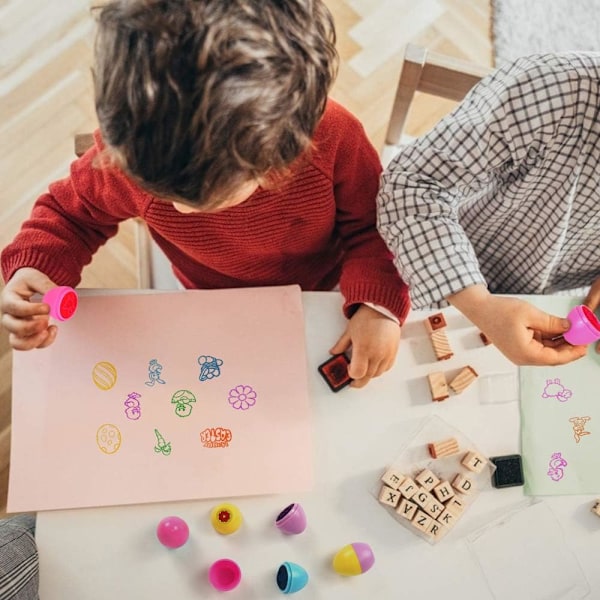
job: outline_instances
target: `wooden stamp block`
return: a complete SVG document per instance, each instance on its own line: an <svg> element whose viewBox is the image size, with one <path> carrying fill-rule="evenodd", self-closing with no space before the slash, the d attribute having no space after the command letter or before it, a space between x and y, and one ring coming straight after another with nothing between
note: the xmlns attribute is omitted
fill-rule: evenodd
<svg viewBox="0 0 600 600"><path fill-rule="evenodd" d="M455 496L445 504L447 512L452 512L455 516L459 516L464 510L466 506L462 500Z"/></svg>
<svg viewBox="0 0 600 600"><path fill-rule="evenodd" d="M438 521L433 520L430 525L426 533L431 537L435 539L440 539L450 530L447 526Z"/></svg>
<svg viewBox="0 0 600 600"><path fill-rule="evenodd" d="M418 509L418 505L410 501L405 498L402 498L397 508L396 509L396 513L409 520L412 520Z"/></svg>
<svg viewBox="0 0 600 600"><path fill-rule="evenodd" d="M458 453L460 449L457 440L454 438L450 438L448 439L428 444L428 448L430 455L434 458L438 458L446 456L450 456Z"/></svg>
<svg viewBox="0 0 600 600"><path fill-rule="evenodd" d="M488 462L486 458L479 454L473 451L468 451L465 455L460 463L464 466L469 470L476 473L480 473Z"/></svg>
<svg viewBox="0 0 600 600"><path fill-rule="evenodd" d="M441 312L430 316L424 321L426 329L430 334L438 330L446 328L447 324L444 316Z"/></svg>
<svg viewBox="0 0 600 600"><path fill-rule="evenodd" d="M458 519L460 515L457 515L447 509L438 516L437 520L444 525L449 528L453 527Z"/></svg>
<svg viewBox="0 0 600 600"><path fill-rule="evenodd" d="M419 505L424 511L428 505L436 499L427 491L423 489L419 489L412 497L412 501Z"/></svg>
<svg viewBox="0 0 600 600"><path fill-rule="evenodd" d="M592 507L591 510L593 513L600 517L600 500L596 500L596 501Z"/></svg>
<svg viewBox="0 0 600 600"><path fill-rule="evenodd" d="M465 390L478 376L477 372L470 366L466 366L460 371L452 381L448 384L451 390L458 394Z"/></svg>
<svg viewBox="0 0 600 600"><path fill-rule="evenodd" d="M426 533L433 519L426 514L420 510L417 510L415 515L411 523L418 529L425 533Z"/></svg>
<svg viewBox="0 0 600 600"><path fill-rule="evenodd" d="M395 508L398 504L401 496L399 491L393 489L385 485L384 484L381 488L379 495L379 502L381 503Z"/></svg>
<svg viewBox="0 0 600 600"><path fill-rule="evenodd" d="M393 489L398 489L399 485L407 478L404 475L394 468L389 468L384 474L381 478L382 482Z"/></svg>
<svg viewBox="0 0 600 600"><path fill-rule="evenodd" d="M431 334L430 337L431 341L437 360L445 360L451 358L454 354L451 348L444 329L440 329Z"/></svg>
<svg viewBox="0 0 600 600"><path fill-rule="evenodd" d="M443 372L434 372L427 376L432 399L432 401L441 402L449 397L449 393L445 375Z"/></svg>
<svg viewBox="0 0 600 600"><path fill-rule="evenodd" d="M426 506L424 509L426 513L433 517L435 519L444 512L445 508L444 504L433 499Z"/></svg>
<svg viewBox="0 0 600 600"><path fill-rule="evenodd" d="M418 487L416 483L409 477L407 477L398 488L398 490L404 498L409 499L418 491Z"/></svg>
<svg viewBox="0 0 600 600"><path fill-rule="evenodd" d="M415 476L414 480L417 483L428 492L432 490L436 486L440 483L440 479L428 469L423 469L419 474Z"/></svg>
<svg viewBox="0 0 600 600"><path fill-rule="evenodd" d="M467 495L471 494L475 490L473 480L466 476L459 473L454 478L451 483L454 488L461 493Z"/></svg>
<svg viewBox="0 0 600 600"><path fill-rule="evenodd" d="M449 481L444 481L440 483L440 484L433 488L433 492L438 501L445 503L455 496L455 493Z"/></svg>

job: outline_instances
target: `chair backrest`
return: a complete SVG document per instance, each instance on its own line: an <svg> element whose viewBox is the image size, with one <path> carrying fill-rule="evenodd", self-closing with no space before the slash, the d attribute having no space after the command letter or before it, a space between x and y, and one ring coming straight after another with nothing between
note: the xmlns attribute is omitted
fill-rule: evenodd
<svg viewBox="0 0 600 600"><path fill-rule="evenodd" d="M412 44L407 44L385 140L386 145L395 146L399 144L415 93L420 92L456 101L461 101L474 85L491 72L492 68L477 65L436 53Z"/></svg>

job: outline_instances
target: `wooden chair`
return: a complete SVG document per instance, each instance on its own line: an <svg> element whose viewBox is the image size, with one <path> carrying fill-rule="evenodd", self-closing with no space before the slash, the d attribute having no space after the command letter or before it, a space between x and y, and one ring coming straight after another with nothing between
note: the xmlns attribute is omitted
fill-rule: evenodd
<svg viewBox="0 0 600 600"><path fill-rule="evenodd" d="M144 222L140 219L134 219L137 262L137 275L139 287L143 289L162 289L171 290L179 288L178 283L172 271L170 261L152 239ZM75 134L74 143L75 156L81 157L94 143L93 133Z"/></svg>
<svg viewBox="0 0 600 600"><path fill-rule="evenodd" d="M385 139L385 146L381 156L383 161L386 165L398 150L409 113L417 92L455 101L461 101L474 85L491 72L491 68L473 64L443 55L412 44L407 44Z"/></svg>

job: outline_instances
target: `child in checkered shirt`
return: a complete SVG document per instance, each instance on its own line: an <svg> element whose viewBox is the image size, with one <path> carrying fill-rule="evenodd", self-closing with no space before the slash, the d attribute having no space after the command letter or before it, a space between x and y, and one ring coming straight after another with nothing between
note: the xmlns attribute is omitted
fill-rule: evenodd
<svg viewBox="0 0 600 600"><path fill-rule="evenodd" d="M550 294L565 290L589 289L584 303L594 311L600 303L600 187L597 180L600 161L600 85L600 53L536 54L503 66L479 83L455 110L426 135L403 148L384 173L378 199L378 229L395 256L396 266L409 286L413 308L428 308L451 304L469 318L515 364L552 365L574 361L586 354L586 346L571 346L561 336L571 327L568 319L541 311L525 299L504 297L499 294Z"/></svg>

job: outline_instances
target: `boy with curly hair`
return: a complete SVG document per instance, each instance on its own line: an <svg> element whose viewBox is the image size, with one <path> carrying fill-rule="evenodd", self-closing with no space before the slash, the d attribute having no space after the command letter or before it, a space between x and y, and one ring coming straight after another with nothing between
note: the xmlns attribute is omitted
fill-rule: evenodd
<svg viewBox="0 0 600 600"><path fill-rule="evenodd" d="M1 296L2 321L13 347L24 350L48 346L56 337L56 327L48 322L48 306L30 299L56 285L77 285L84 267L125 218L142 217L152 236L170 260L175 274L185 288L215 288L299 284L303 290L329 290L340 285L348 327L330 352L353 351L349 372L357 388L392 367L400 337L400 327L409 309L408 292L393 265L390 254L376 230L376 196L381 168L379 159L357 119L327 96L337 69L334 23L322 0L229 0L114 0L99 10L94 77L99 130L95 135L95 146L72 165L69 178L53 183L39 199L13 242L2 251L1 264L6 286Z"/></svg>

